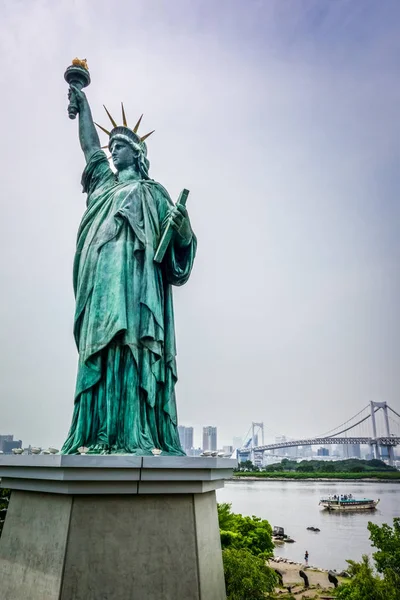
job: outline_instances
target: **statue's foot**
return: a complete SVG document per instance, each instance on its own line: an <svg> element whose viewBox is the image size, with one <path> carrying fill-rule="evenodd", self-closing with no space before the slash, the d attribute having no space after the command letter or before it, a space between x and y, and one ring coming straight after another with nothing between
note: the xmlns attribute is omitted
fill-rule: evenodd
<svg viewBox="0 0 400 600"><path fill-rule="evenodd" d="M110 448L108 444L94 444L96 445L89 446L89 450L88 450L87 454L106 455L111 453Z"/></svg>

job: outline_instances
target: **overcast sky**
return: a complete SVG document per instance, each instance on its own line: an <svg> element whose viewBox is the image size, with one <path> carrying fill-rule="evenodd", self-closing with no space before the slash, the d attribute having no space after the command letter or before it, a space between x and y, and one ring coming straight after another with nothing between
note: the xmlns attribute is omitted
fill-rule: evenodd
<svg viewBox="0 0 400 600"><path fill-rule="evenodd" d="M93 82L87 92L95 120L106 125L103 102L118 121L121 99L131 124L144 112L141 132L157 129L148 142L151 176L162 183L175 199L184 186L191 190L187 204L198 239L198 254L190 282L174 292L178 350L178 412L181 425L194 425L198 445L202 425L218 425L220 446L245 433L253 421L264 421L268 440L281 433L293 437L321 434L356 413L371 400L386 401L396 409L400 409L400 207L399 203L400 75L399 0L140 0L131 1L0 0L1 228L1 288L0 433L13 433L26 444L62 446L72 415L77 356L72 334L74 307L72 269L76 232L86 204L79 185L84 162L78 143L77 123L67 117L67 86L62 75L74 56L87 58Z"/></svg>

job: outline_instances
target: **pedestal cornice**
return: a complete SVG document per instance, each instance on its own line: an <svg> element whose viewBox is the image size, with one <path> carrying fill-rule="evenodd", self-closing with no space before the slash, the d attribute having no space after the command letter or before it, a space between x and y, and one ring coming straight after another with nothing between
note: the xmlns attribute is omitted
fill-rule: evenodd
<svg viewBox="0 0 400 600"><path fill-rule="evenodd" d="M0 456L0 469L1 487L17 490L63 494L168 494L203 493L223 487L224 480L230 477L237 461L230 459L207 457L139 457L128 455L87 455L83 456L57 455L22 455L10 456Z"/></svg>

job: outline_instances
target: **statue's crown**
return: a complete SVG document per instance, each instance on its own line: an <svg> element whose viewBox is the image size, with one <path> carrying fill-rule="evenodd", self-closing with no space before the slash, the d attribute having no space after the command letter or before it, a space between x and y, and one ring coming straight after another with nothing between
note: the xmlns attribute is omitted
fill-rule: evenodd
<svg viewBox="0 0 400 600"><path fill-rule="evenodd" d="M154 130L148 133L143 136L139 136L137 132L139 128L143 115L141 115L134 128L130 129L128 126L123 103L121 103L123 125L118 125L104 105L104 108L114 128L110 131L96 123L94 124L109 136L109 142L106 148L109 147L114 138L122 139L126 138L126 141L145 146L143 143L154 131Z"/></svg>

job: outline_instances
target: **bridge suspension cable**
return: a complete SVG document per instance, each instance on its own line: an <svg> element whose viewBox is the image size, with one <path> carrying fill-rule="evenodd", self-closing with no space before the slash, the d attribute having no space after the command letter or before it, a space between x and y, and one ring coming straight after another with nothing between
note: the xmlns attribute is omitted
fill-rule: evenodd
<svg viewBox="0 0 400 600"><path fill-rule="evenodd" d="M393 409L389 406L388 405L389 411L390 409L392 413L393 413L400 418L400 414L398 413Z"/></svg>
<svg viewBox="0 0 400 600"><path fill-rule="evenodd" d="M354 415L349 419L343 423L339 425L333 429L329 430L329 431L315 437L321 438L324 437L334 437L334 435L330 436L331 433L342 427L343 427L352 421L357 417L363 412L366 410L370 410L368 405ZM343 432L348 430L367 419L371 417L370 412L366 417L354 425L342 431ZM339 433L334 434L339 436Z"/></svg>
<svg viewBox="0 0 400 600"><path fill-rule="evenodd" d="M345 429L342 430L328 437L335 437L350 430L354 428L368 419L371 418L371 414L368 415L356 423L353 424ZM380 407L374 410L374 413L378 412L380 409L381 411Z"/></svg>
<svg viewBox="0 0 400 600"><path fill-rule="evenodd" d="M388 415L388 419L394 424L395 424L396 427L399 428L399 432L400 430L400 422L396 420L389 416Z"/></svg>

